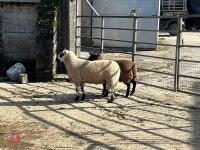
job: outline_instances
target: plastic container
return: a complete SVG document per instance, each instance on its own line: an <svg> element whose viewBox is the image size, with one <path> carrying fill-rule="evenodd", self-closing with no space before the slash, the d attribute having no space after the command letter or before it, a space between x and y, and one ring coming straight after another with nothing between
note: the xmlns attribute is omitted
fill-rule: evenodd
<svg viewBox="0 0 200 150"><path fill-rule="evenodd" d="M25 73L26 70L24 65L20 63L17 63L15 64L10 68L6 71L7 76L10 80L15 81L18 79L19 75L19 74L24 73Z"/></svg>
<svg viewBox="0 0 200 150"><path fill-rule="evenodd" d="M19 83L24 84L28 83L28 75L26 74L19 74L18 81Z"/></svg>

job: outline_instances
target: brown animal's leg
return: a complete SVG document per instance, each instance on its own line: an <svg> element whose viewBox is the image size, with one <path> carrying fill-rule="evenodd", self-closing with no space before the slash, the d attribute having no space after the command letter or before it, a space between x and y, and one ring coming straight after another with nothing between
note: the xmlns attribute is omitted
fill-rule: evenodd
<svg viewBox="0 0 200 150"><path fill-rule="evenodd" d="M76 87L76 94L75 101L78 101L80 97L79 95L79 91Z"/></svg>
<svg viewBox="0 0 200 150"><path fill-rule="evenodd" d="M130 83L125 84L127 85L127 89L125 97L128 97L129 96L130 88Z"/></svg>
<svg viewBox="0 0 200 150"><path fill-rule="evenodd" d="M81 100L85 100L84 85L82 82L81 85L82 96Z"/></svg>
<svg viewBox="0 0 200 150"><path fill-rule="evenodd" d="M137 81L133 80L130 82L134 85L133 86L131 94L132 96L135 91L136 86L136 82Z"/></svg>

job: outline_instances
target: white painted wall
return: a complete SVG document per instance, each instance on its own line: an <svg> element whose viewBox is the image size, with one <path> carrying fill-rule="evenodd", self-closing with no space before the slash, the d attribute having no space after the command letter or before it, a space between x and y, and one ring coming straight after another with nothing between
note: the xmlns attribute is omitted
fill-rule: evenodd
<svg viewBox="0 0 200 150"><path fill-rule="evenodd" d="M122 16L126 15L130 15L131 10L137 9L137 15L140 16L146 16L159 15L160 0L94 0L93 4L94 8L98 11L100 15L118 15ZM114 19L109 18L105 19L105 27L122 28L132 28L133 20L134 19L122 19L116 18ZM119 39L121 40L132 41L132 31L125 31L109 30L105 30L105 38ZM153 43L157 43L158 39L158 33L147 32L141 31L143 32L138 32L138 34L137 41L144 42ZM158 19L139 19L138 22L138 28L141 29L153 29L157 30L159 27ZM111 41L105 41L105 47L131 47L132 45L128 43L115 42ZM156 48L156 46L152 45L140 44L139 43L138 48ZM93 37L97 37L100 38L100 30L98 29L93 29ZM93 19L93 26L100 26L101 24L101 20L99 19ZM100 40L94 40L94 45L99 46L100 44Z"/></svg>

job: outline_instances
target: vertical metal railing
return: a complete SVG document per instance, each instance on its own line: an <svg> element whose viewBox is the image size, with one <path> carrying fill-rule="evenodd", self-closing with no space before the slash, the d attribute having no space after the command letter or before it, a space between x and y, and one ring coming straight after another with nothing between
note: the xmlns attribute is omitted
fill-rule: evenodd
<svg viewBox="0 0 200 150"><path fill-rule="evenodd" d="M101 43L101 49L103 53L104 47L104 39L103 41L104 37L104 31L105 23L105 19L104 17L100 17L102 18L101 21L101 39L100 37ZM77 15L78 10L77 6L78 0L76 0L76 7L75 5L76 9L76 17L75 21L76 19L75 24L76 24L75 35L75 52L78 50L76 50L77 48L77 29L78 23L77 18L78 20ZM91 9L93 13L94 12L96 16L100 16L98 12L97 11L88 0L84 0ZM80 27L81 27L81 23L80 22ZM81 28L80 29L79 33L80 31L81 33ZM81 35L78 37L81 38ZM92 31L92 26L91 29ZM91 17L92 19L92 16ZM80 40L81 42L81 39Z"/></svg>
<svg viewBox="0 0 200 150"><path fill-rule="evenodd" d="M179 82L180 74L179 76L180 72L180 56L181 40L182 24L182 17L178 16L178 30L176 42L176 49L175 62L175 66L174 81L174 91L179 91Z"/></svg>
<svg viewBox="0 0 200 150"><path fill-rule="evenodd" d="M101 40L100 38L101 42L101 49L102 53L104 49L104 39L103 41L104 37L104 32L105 22L105 18L103 16L101 19Z"/></svg>
<svg viewBox="0 0 200 150"><path fill-rule="evenodd" d="M177 26L178 24L177 31L176 44L157 43L145 42L140 41L136 38L139 32L157 32L161 31L157 29L156 30L152 29L141 29L137 27L138 19L155 18L163 18L162 16L135 16L132 14L128 16L93 16L91 18L100 19L97 25L95 27L91 26L77 26L77 28L83 28L98 29L99 37L93 37L92 35L89 37L80 35L75 38L86 38L94 40L100 40L101 42L98 48L94 46L90 47L81 45L76 47L87 48L87 50L94 50L96 49L108 52L116 52L121 53L132 54L132 59L137 62L138 67L138 71L141 75L144 71L144 74L148 73L149 77L151 80L149 81L146 75L139 80L138 81L139 83L144 84L155 87L177 91L182 91L183 82L182 78L200 79L200 77L194 75L194 76L182 74L183 68L183 64L181 64L181 61L188 62L199 63L199 61L187 60L181 60L180 56L182 47L191 47L200 48L200 46L183 45L182 40L182 32L187 32L182 29L183 16L174 16L174 18L177 18ZM158 56L153 54L137 51L135 50L138 48L138 44L145 44L163 46L173 47L175 54L168 56ZM131 19L132 24L131 28L122 28L118 27L118 28L111 26L105 24L105 20L110 18L127 18ZM130 41L121 39L105 38L105 32L110 30L114 30L127 31L133 32L131 34ZM112 47L105 48L105 41L124 42L132 44L130 48L130 52L128 52L118 49L113 50ZM152 60L152 64L157 63L163 63L166 68L155 67L149 68L148 67L148 61L150 64ZM77 16L77 18L88 18L92 16L90 16ZM165 16L164 18L172 18L173 17ZM166 32L169 30L163 31L161 32ZM189 32L194 32L193 30ZM184 84L185 87L185 81ZM144 65L143 64L144 61Z"/></svg>
<svg viewBox="0 0 200 150"><path fill-rule="evenodd" d="M104 37L104 32L105 22L105 18L103 17L101 17L101 40L100 38L101 44L101 50L103 53L104 47L104 39L103 41ZM85 0L85 1L95 14L96 16L100 16L96 9L94 8L88 0Z"/></svg>
<svg viewBox="0 0 200 150"><path fill-rule="evenodd" d="M78 17L77 8L77 4L78 0L76 0L75 3L75 14L76 12L75 16L76 14L75 23L75 27L76 25L75 30L75 42L74 40L75 44L75 54L77 50L77 18L78 20L77 15Z"/></svg>
<svg viewBox="0 0 200 150"><path fill-rule="evenodd" d="M136 17L136 11L134 10L132 11L133 15L132 13L133 19L133 28L131 29L133 29L132 33L133 31L132 40L132 59L134 62L134 58L136 53L137 44L136 46L137 36L137 30L136 32L137 28L137 21L138 21Z"/></svg>
<svg viewBox="0 0 200 150"><path fill-rule="evenodd" d="M200 52L199 54L200 46L198 40L198 36L200 32L200 30L194 30L190 29L188 30L182 30L181 36L182 36L186 39L187 39L186 35L189 36L193 33L194 34L194 38L192 34L192 36L191 43L190 42L186 40L184 43L182 42L180 47L180 62L179 60L180 69L179 78L180 82L178 87L178 91L179 91L191 94L200 95L200 74L199 76L200 68L200 56L199 58ZM192 19L197 20L200 16L200 15L194 15L192 16L187 16L187 19ZM194 43L193 41L194 39Z"/></svg>

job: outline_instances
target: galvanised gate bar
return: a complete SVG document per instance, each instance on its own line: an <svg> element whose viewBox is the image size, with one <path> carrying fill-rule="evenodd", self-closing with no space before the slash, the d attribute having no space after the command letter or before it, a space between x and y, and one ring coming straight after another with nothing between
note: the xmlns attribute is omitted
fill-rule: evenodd
<svg viewBox="0 0 200 150"><path fill-rule="evenodd" d="M179 91L196 94L200 94L200 47L200 43L189 45L182 37L187 33L194 33L199 34L199 31L187 30L183 29L183 19L190 18L200 18L200 15L175 16L177 20L177 35L173 44L163 43L152 43L140 41L136 38L139 32L149 32L153 33L156 32L160 33L164 32L168 32L168 30L164 31L165 30L144 29L138 28L138 22L145 19L153 20L163 18L174 18L174 16L135 16L134 12L129 16L100 16L96 11L94 15L89 16L77 15L76 20L76 43L75 48L84 51L89 51L111 53L115 52L116 53L129 54L136 63L138 68L138 75L139 77L138 82L142 84L175 91ZM123 21L123 19L127 19L132 20L132 27L130 28L107 26L105 28L105 23L111 19L117 19ZM105 33L109 31L120 31L120 33L125 32L131 32L132 36L132 40L127 40L111 38L106 38ZM170 52L165 55L159 55L159 50L148 51L146 50L141 50L137 48L139 44L148 45L154 45L157 47L162 47L162 49ZM127 47L106 47L104 43L107 41L131 44L131 46ZM85 22L89 19L94 20L98 20L98 26L93 26L93 24L88 25L84 25L80 22ZM99 37L93 37L92 34L87 34L90 32L82 32L85 31L93 31L98 29ZM94 40L99 41L100 45L94 45Z"/></svg>

